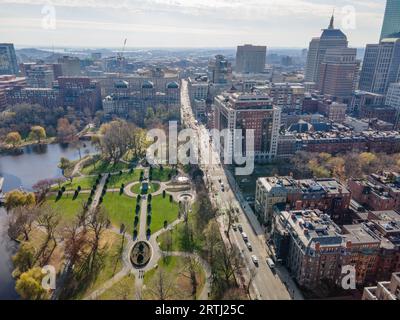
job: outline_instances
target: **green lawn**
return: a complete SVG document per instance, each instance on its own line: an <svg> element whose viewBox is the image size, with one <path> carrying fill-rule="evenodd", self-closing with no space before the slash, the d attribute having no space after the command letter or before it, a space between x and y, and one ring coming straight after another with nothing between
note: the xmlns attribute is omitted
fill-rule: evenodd
<svg viewBox="0 0 400 320"><path fill-rule="evenodd" d="M122 182L125 186L132 182L140 181L139 180L140 178L140 174L141 170L137 169L130 173L123 173L122 175L116 174L118 175L111 175L108 184L109 188L120 188L122 184Z"/></svg>
<svg viewBox="0 0 400 320"><path fill-rule="evenodd" d="M193 233L191 238L187 232L186 224L183 222L177 225L170 231L164 233L159 236L158 241L160 244L160 248L164 251L187 252L200 252L204 246L204 240L201 233L200 235L197 231ZM196 227L194 225L194 215L199 214L198 210L198 206L196 203L192 206L192 210L189 214L188 223L192 230L196 230Z"/></svg>
<svg viewBox="0 0 400 320"><path fill-rule="evenodd" d="M98 300L133 300L136 298L135 293L135 277L134 275L130 273L112 286L112 287L107 290L101 295L98 298Z"/></svg>
<svg viewBox="0 0 400 320"><path fill-rule="evenodd" d="M64 221L68 222L72 221L82 208L84 204L88 200L89 194L80 193L77 198L73 200L73 194L65 194L56 202L57 195L52 195L47 198L46 203L62 213L62 217Z"/></svg>
<svg viewBox="0 0 400 320"><path fill-rule="evenodd" d="M185 300L192 299L191 294L191 287L190 280L187 276L188 275L185 266L186 262L184 257L168 256L170 257L163 258L159 260L157 269L153 269L145 273L144 280L144 284L147 287L151 287L154 282L157 270L162 269L166 272L175 288L175 290L171 290L170 295L167 299L170 300ZM197 297L198 299L204 287L206 275L201 265L197 265L196 276L198 285L197 290ZM143 296L145 300L150 300L159 299L149 290L143 290ZM186 273L186 276L183 274Z"/></svg>
<svg viewBox="0 0 400 320"><path fill-rule="evenodd" d="M149 189L147 193L146 194L149 193L149 194L157 192L160 188L160 185L157 183L150 183ZM136 184L132 187L131 191L136 194L145 194L141 190L141 183L137 184Z"/></svg>
<svg viewBox="0 0 400 320"><path fill-rule="evenodd" d="M96 176L94 177L90 176L92 177L84 177L74 178L72 182L72 184L69 180L62 185L63 186L65 187L67 191L76 190L79 185L83 190L91 190L97 178ZM59 188L60 187L56 186L51 189L53 190L58 190Z"/></svg>
<svg viewBox="0 0 400 320"><path fill-rule="evenodd" d="M169 196L167 193L165 199L160 195L153 197L151 202L152 206L152 217L151 224L150 228L152 233L154 233L158 231L164 227L164 222L165 220L170 224L178 219L179 207L178 203L174 202L170 203Z"/></svg>
<svg viewBox="0 0 400 320"><path fill-rule="evenodd" d="M111 164L110 162L104 160L100 160L95 163L96 164L91 164L82 168L81 172L86 175L95 175L101 173L117 172L121 170L128 169L130 165L120 162L119 162L115 164Z"/></svg>
<svg viewBox="0 0 400 320"><path fill-rule="evenodd" d="M180 252L188 252L201 251L203 247L203 243L201 239L200 239L195 235L191 238L186 231L186 225L182 222L174 227L171 231L167 231L159 236L158 241L160 245L161 250L165 251ZM190 224L190 218L189 221Z"/></svg>
<svg viewBox="0 0 400 320"><path fill-rule="evenodd" d="M107 211L111 222L116 228L120 228L121 224L125 224L127 231L131 234L133 233L134 225L135 211L136 203L136 199L134 199L122 194L108 192L103 199L103 205ZM139 231L139 225L138 228Z"/></svg>
<svg viewBox="0 0 400 320"><path fill-rule="evenodd" d="M162 170L158 168L154 168L152 171L152 179L153 181L157 181L166 182L170 180L168 176L173 171L172 169L168 167L164 167L163 170Z"/></svg>

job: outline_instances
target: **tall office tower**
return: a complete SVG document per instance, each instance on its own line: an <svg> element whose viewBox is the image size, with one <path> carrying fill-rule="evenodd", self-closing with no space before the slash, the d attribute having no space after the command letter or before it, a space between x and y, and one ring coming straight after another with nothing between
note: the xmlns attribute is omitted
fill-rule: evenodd
<svg viewBox="0 0 400 320"><path fill-rule="evenodd" d="M79 58L65 56L63 57L58 59L58 62L61 66L63 76L68 77L77 77L81 75L81 71L80 62Z"/></svg>
<svg viewBox="0 0 400 320"><path fill-rule="evenodd" d="M390 84L396 82L400 82L400 33L399 33L390 38L382 39L379 44L371 44L367 45L364 59L362 69L360 76L359 89L361 90L379 94L386 94Z"/></svg>
<svg viewBox="0 0 400 320"><path fill-rule="evenodd" d="M392 34L400 32L400 1L398 0L387 0L386 9L383 23L381 35L380 40L387 38Z"/></svg>
<svg viewBox="0 0 400 320"><path fill-rule="evenodd" d="M396 109L396 112L395 127L398 128L400 119L400 82L396 83L392 83L389 87L386 97L385 105L392 107Z"/></svg>
<svg viewBox="0 0 400 320"><path fill-rule="evenodd" d="M210 60L208 68L209 69L210 81L215 84L227 84L230 82L232 74L232 69L231 64L224 55L218 55L214 57L216 58Z"/></svg>
<svg viewBox="0 0 400 320"><path fill-rule="evenodd" d="M18 66L14 46L13 44L4 43L0 43L0 75L17 75L18 73Z"/></svg>
<svg viewBox="0 0 400 320"><path fill-rule="evenodd" d="M277 156L278 141L281 116L281 109L273 105L272 101L268 95L255 93L251 94L231 93L225 93L216 97L214 106L215 116L215 128L219 130L230 129L228 130L241 129L242 131L241 136L236 136L235 132L231 131L232 135L228 141L224 141L222 147L231 159L233 154L238 152L234 147L234 142L242 139L242 152L246 152L246 138L247 130L254 130L254 144L255 160L258 162L264 162L273 159Z"/></svg>
<svg viewBox="0 0 400 320"><path fill-rule="evenodd" d="M348 44L347 38L345 34L339 29L334 29L334 17L332 16L330 23L327 29L324 28L320 38L313 38L310 43L308 52L306 68L305 73L305 82L318 82L319 80L320 70L321 64L323 61L327 50L333 48L347 48Z"/></svg>
<svg viewBox="0 0 400 320"><path fill-rule="evenodd" d="M319 82L317 83L318 89L321 93L330 99L339 101L345 103L349 103L351 99L354 88L355 79L358 67L358 62L356 61L357 49L345 48L339 48L337 49L328 49L325 54L325 56L320 69Z"/></svg>
<svg viewBox="0 0 400 320"><path fill-rule="evenodd" d="M261 73L265 70L267 46L255 46L247 44L246 45L237 47L236 60L236 72L241 73Z"/></svg>

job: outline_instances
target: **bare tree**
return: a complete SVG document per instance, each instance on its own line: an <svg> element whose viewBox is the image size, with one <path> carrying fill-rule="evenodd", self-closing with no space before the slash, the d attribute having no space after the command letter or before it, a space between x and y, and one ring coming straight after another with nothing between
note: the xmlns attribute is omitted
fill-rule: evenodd
<svg viewBox="0 0 400 320"><path fill-rule="evenodd" d="M9 216L8 225L8 234L10 238L14 239L18 239L20 235L23 235L25 241L29 241L29 235L32 229L33 224L38 217L40 211L38 206L31 206L27 207L23 206L21 207L17 207L12 210Z"/></svg>
<svg viewBox="0 0 400 320"><path fill-rule="evenodd" d="M92 213L91 222L90 220L89 227L90 231L92 234L92 238L90 242L91 248L89 258L89 270L93 270L94 264L99 250L101 237L103 233L108 227L110 223L106 212L103 207L99 206L100 207L96 207Z"/></svg>
<svg viewBox="0 0 400 320"><path fill-rule="evenodd" d="M230 242L230 232L232 228L232 227L236 222L238 218L238 215L235 209L230 202L229 207L226 211L227 229L227 233L226 233L229 240Z"/></svg>
<svg viewBox="0 0 400 320"><path fill-rule="evenodd" d="M65 255L68 260L68 269L67 273L69 273L74 266L82 261L86 257L85 247L88 241L88 235L85 229L81 228L79 218L73 225L66 228L64 237L65 241Z"/></svg>
<svg viewBox="0 0 400 320"><path fill-rule="evenodd" d="M249 276L245 285L245 289L248 295L250 295L250 290L251 286L254 281L254 280L257 275L257 269L253 267L250 270Z"/></svg>
<svg viewBox="0 0 400 320"><path fill-rule="evenodd" d="M46 179L38 181L32 188L38 195L38 200L39 204L42 200L44 200L48 192L50 191L52 184L54 184L54 180L52 179Z"/></svg>
<svg viewBox="0 0 400 320"><path fill-rule="evenodd" d="M232 278L236 272L240 271L243 267L243 261L240 255L240 250L235 246L231 246L227 248L224 245L218 252L217 257L216 255L217 261L217 269L223 274L225 283L228 287L230 285Z"/></svg>
<svg viewBox="0 0 400 320"><path fill-rule="evenodd" d="M185 267L181 273L186 278L190 279L192 290L191 294L194 301L195 299L196 301L197 297L198 283L196 275L200 267L198 261L195 257L189 256L185 259Z"/></svg>
<svg viewBox="0 0 400 320"><path fill-rule="evenodd" d="M120 120L116 120L109 123L104 128L104 133L100 140L101 149L104 157L112 162L117 163L126 153L129 149L129 143L131 134L129 125L124 121Z"/></svg>
<svg viewBox="0 0 400 320"><path fill-rule="evenodd" d="M37 256L38 258L42 257L42 262L44 263L48 260L56 246L57 246L57 242L55 236L56 231L61 221L61 217L59 212L53 208L47 205L41 205L39 216L37 220L39 227L43 227L46 233L46 237L39 251ZM54 245L50 252L47 256L47 258L45 254L49 244L53 239Z"/></svg>
<svg viewBox="0 0 400 320"><path fill-rule="evenodd" d="M77 220L78 225L84 229L86 231L88 223L89 215L88 209L86 204L84 202L76 218Z"/></svg>
<svg viewBox="0 0 400 320"><path fill-rule="evenodd" d="M165 270L161 268L156 273L153 279L149 285L147 289L152 296L153 296L154 300L160 300L164 301L172 298L175 291L177 291L175 284L170 276Z"/></svg>
<svg viewBox="0 0 400 320"><path fill-rule="evenodd" d="M206 228L203 232L205 239L206 245L206 249L208 253L208 259L210 264L214 264L214 260L215 252L217 252L221 247L222 241L220 237L219 228L217 223L215 220L211 220L208 224Z"/></svg>

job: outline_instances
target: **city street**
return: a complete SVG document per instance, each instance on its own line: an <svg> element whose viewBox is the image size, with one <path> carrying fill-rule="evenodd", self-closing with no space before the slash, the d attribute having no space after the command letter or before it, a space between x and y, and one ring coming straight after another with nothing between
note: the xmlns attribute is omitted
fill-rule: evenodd
<svg viewBox="0 0 400 320"><path fill-rule="evenodd" d="M237 246L242 253L246 264L246 269L243 275L245 279L249 279L251 273L256 272L250 291L252 299L264 300L289 299L302 299L302 295L297 289L284 268L278 266L276 270L272 271L265 261L269 257L266 248L266 241L263 230L256 217L248 205L241 196L237 186L233 178L228 176L220 162L218 153L212 148L212 144L210 144L208 130L202 125L197 122L193 115L188 92L187 81L182 81L182 94L181 98L182 108L182 118L185 124L190 128L196 130L200 144L200 167L204 171L206 184L209 188L211 199L218 208L223 212L230 208L237 208L239 211L238 217L239 223L248 237L248 241L252 246L252 252L250 252L240 232L232 230L230 232L231 243ZM226 230L227 223L223 215L219 220L221 227L222 235ZM259 262L257 268L251 258L253 255L257 256Z"/></svg>

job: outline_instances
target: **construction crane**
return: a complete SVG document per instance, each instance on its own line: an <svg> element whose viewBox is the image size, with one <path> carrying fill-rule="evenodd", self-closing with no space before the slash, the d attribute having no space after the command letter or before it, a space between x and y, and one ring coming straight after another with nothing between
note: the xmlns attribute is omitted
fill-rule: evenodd
<svg viewBox="0 0 400 320"><path fill-rule="evenodd" d="M126 40L125 38L123 46L121 50L122 51L117 54L117 59L119 66L119 78L123 72L123 63L125 50L127 42L127 38Z"/></svg>

